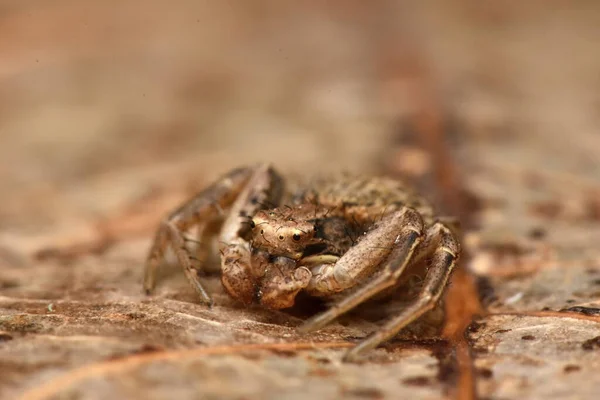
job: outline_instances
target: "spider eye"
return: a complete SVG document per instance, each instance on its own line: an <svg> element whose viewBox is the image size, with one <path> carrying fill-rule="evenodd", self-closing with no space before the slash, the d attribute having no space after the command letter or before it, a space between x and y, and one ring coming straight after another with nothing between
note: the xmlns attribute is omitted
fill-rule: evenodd
<svg viewBox="0 0 600 400"><path fill-rule="evenodd" d="M279 238L279 240L284 240L284 236L282 235L280 235Z"/></svg>
<svg viewBox="0 0 600 400"><path fill-rule="evenodd" d="M256 225L254 221L254 220L251 219L249 223L250 228L253 229L254 229Z"/></svg>
<svg viewBox="0 0 600 400"><path fill-rule="evenodd" d="M300 234L299 234L296 233L292 235L292 239L297 242L300 241L301 237Z"/></svg>

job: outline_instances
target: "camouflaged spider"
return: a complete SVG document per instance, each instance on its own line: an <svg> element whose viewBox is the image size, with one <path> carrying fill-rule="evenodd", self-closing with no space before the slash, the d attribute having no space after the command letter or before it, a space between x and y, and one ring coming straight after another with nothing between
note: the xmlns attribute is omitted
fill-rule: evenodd
<svg viewBox="0 0 600 400"><path fill-rule="evenodd" d="M293 306L297 293L303 291L310 296L337 300L329 309L307 320L299 329L304 332L320 329L339 316L376 295L398 288L403 281L401 277L408 267L425 264L424 276L417 294L398 316L394 317L348 352L345 359L349 360L391 338L407 325L433 308L441 297L460 253L460 245L449 227L435 217L430 206L401 182L393 179L344 175L331 179L317 180L293 195L285 193L282 178L268 165L262 164L258 166L234 169L169 215L160 225L147 260L144 282L148 294L155 286L155 271L167 247L172 248L188 279L205 303L211 305L212 301L198 278L197 270L204 266L209 249L208 244L217 226L221 259L221 281L227 292L234 298L246 304L257 303L267 308L280 309ZM184 232L194 226L198 228L198 254L194 258L186 246Z"/></svg>

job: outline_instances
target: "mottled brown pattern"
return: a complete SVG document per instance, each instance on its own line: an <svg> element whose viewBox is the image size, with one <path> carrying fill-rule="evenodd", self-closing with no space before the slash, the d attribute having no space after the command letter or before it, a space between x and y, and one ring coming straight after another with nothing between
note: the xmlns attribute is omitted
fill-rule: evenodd
<svg viewBox="0 0 600 400"><path fill-rule="evenodd" d="M433 209L427 200L416 192L408 183L398 179L393 179L381 176L364 176L348 173L343 173L338 175L334 175L318 178L308 182L306 190L300 190L295 198L297 202L315 202L333 210L342 210L347 218L364 224L373 223L376 218L390 212L398 210L405 206L415 208L427 223L431 223L434 215Z"/></svg>

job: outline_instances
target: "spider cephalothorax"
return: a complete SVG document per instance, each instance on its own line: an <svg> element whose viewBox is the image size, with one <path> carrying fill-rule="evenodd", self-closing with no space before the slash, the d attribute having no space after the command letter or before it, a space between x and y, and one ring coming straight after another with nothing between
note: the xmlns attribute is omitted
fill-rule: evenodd
<svg viewBox="0 0 600 400"><path fill-rule="evenodd" d="M267 164L233 170L178 209L163 221L158 231L147 262L144 285L148 292L154 288L155 270L167 246L172 247L187 277L205 303L212 304L211 299L200 282L197 271L205 263L209 241L215 223L220 223L221 280L227 292L234 298L246 304L255 303L274 309L292 307L297 294L302 290L309 296L338 300L330 309L313 317L299 328L305 331L318 329L372 297L396 287L401 281L401 276L408 267L422 264L429 265L415 300L398 315L350 351L346 358L353 358L361 352L374 347L392 337L401 329L433 308L441 297L460 252L460 246L450 229L436 219L427 203L399 181L386 178L343 176L315 181L297 193L286 194L283 190L282 178ZM183 233L193 226L198 228L200 245L196 257L191 256Z"/></svg>
<svg viewBox="0 0 600 400"><path fill-rule="evenodd" d="M255 215L251 217L249 224L252 232L252 246L258 248L263 248L268 250L270 254L285 256L297 260L301 258L307 247L318 244L322 242L322 238L316 237L316 230L317 218L320 214L317 207L309 204L304 204L295 206L288 206L282 209L278 208L267 210L259 210Z"/></svg>

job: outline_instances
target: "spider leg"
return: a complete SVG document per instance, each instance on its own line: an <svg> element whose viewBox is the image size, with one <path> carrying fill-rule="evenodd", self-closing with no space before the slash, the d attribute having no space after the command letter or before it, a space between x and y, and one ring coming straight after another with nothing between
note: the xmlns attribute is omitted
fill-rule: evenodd
<svg viewBox="0 0 600 400"><path fill-rule="evenodd" d="M395 212L384 218L377 227L365 236L333 265L318 266L312 269L313 280L307 289L309 294L327 296L357 285L361 280L361 276L370 273L381 265L379 273L365 285L352 292L326 311L311 318L298 328L301 332L306 332L316 330L325 326L336 318L384 290L395 285L398 279L408 264L415 249L421 241L423 227L423 223L419 214L411 208L404 207L402 210Z"/></svg>
<svg viewBox="0 0 600 400"><path fill-rule="evenodd" d="M143 285L146 294L151 294L156 285L156 271L164 255L164 253L168 245L168 238L167 231L163 228L162 225L157 229L153 243L148 255L145 266Z"/></svg>
<svg viewBox="0 0 600 400"><path fill-rule="evenodd" d="M434 241L436 246L432 254L431 265L425 277L421 291L413 303L403 310L401 314L394 318L346 353L344 360L349 361L357 359L360 354L376 347L380 344L390 339L406 326L434 308L442 295L458 258L460 251L459 244L449 228L439 222L432 225L427 231L427 238L424 242Z"/></svg>
<svg viewBox="0 0 600 400"><path fill-rule="evenodd" d="M214 219L203 225L198 225L195 239L189 238L186 237L185 241L195 244L195 264L199 266L199 267L195 269L201 270L203 266L207 266L207 261L213 248L212 238L217 236L220 230L222 223L222 219Z"/></svg>
<svg viewBox="0 0 600 400"><path fill-rule="evenodd" d="M181 231L173 222L167 221L163 221L159 229L167 232L167 236L176 257L183 270L186 277L190 283L199 295L202 301L212 307L212 300L203 286L197 274L197 268L202 268L202 260L196 259L197 265L196 267L192 261L193 259L187 246L183 235Z"/></svg>
<svg viewBox="0 0 600 400"><path fill-rule="evenodd" d="M221 280L228 293L234 298L246 304L252 303L256 296L256 279L261 272L261 264L252 262L251 244L244 237L246 232L250 232L249 218L266 205L278 204L283 194L283 180L274 170L265 165L256 170L247 185L232 206L229 214L222 226L219 238L221 257ZM258 272L252 269L253 264L257 264Z"/></svg>
<svg viewBox="0 0 600 400"><path fill-rule="evenodd" d="M257 167L249 167L236 169L230 172L172 212L166 219L161 222L150 250L145 267L144 278L144 288L147 293L151 293L156 283L155 277L157 268L161 261L167 248L171 247L184 271L187 278L205 303L209 304L213 303L201 283L191 260L191 254L185 243L184 232L193 226L198 225L201 231L225 209L230 207L256 171L267 168L266 166L261 165ZM199 268L201 268L204 260L200 259Z"/></svg>

